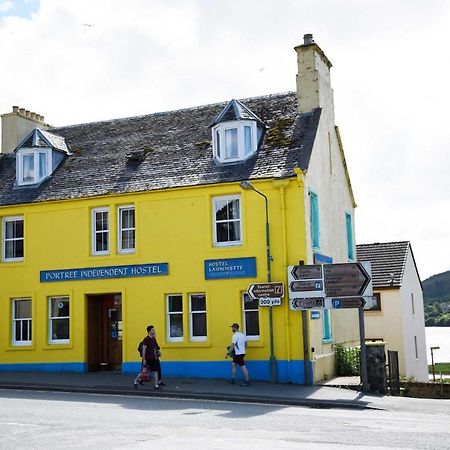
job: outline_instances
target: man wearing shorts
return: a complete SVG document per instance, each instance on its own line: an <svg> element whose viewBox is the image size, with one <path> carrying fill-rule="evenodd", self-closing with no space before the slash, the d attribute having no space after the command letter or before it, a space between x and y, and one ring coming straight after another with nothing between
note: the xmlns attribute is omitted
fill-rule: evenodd
<svg viewBox="0 0 450 450"><path fill-rule="evenodd" d="M230 348L230 352L234 351L235 355L234 353L232 364L232 377L229 381L230 384L234 384L236 380L236 367L240 366L245 382L240 386L250 386L249 376L248 369L246 368L244 359L245 357L246 339L244 334L239 331L239 324L233 323L231 326L233 334L232 341Z"/></svg>

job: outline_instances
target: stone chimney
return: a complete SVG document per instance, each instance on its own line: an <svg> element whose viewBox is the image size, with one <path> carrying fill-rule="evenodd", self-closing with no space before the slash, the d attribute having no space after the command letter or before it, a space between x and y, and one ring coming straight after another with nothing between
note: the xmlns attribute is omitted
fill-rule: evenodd
<svg viewBox="0 0 450 450"><path fill-rule="evenodd" d="M19 143L35 128L46 129L51 126L43 121L45 117L17 106L12 106L12 112L3 114L1 115L2 133L2 140L1 153L9 153L13 152Z"/></svg>
<svg viewBox="0 0 450 450"><path fill-rule="evenodd" d="M332 65L322 50L314 41L312 34L304 34L304 43L296 47L298 67L297 82L297 105L299 113L309 112L318 107L322 108L328 112L334 117L334 108L333 91L331 87L330 72Z"/></svg>

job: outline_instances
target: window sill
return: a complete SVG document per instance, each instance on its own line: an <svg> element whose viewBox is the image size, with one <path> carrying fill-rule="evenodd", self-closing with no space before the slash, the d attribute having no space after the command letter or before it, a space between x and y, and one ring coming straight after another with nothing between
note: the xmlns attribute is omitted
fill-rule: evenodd
<svg viewBox="0 0 450 450"><path fill-rule="evenodd" d="M73 349L73 344L69 343L53 343L51 344L49 343L43 346L43 350L60 350Z"/></svg>
<svg viewBox="0 0 450 450"><path fill-rule="evenodd" d="M214 248L224 248L235 247L243 245L243 243L242 241L238 241L234 242L234 241L232 242L228 242L218 243L216 242L213 244Z"/></svg>
<svg viewBox="0 0 450 450"><path fill-rule="evenodd" d="M186 342L172 342L174 343L168 342L166 343L161 345L161 349L182 348L207 348L212 347L211 343L207 341L202 342L194 341L190 341Z"/></svg>
<svg viewBox="0 0 450 450"><path fill-rule="evenodd" d="M25 263L24 258L18 258L16 259L2 259L1 262L5 264L18 265L18 266L22 265L26 265L23 263Z"/></svg>
<svg viewBox="0 0 450 450"><path fill-rule="evenodd" d="M246 348L260 348L264 347L264 342L260 340L255 340L255 341L247 339L246 344Z"/></svg>
<svg viewBox="0 0 450 450"><path fill-rule="evenodd" d="M7 349L6 347L5 351L24 351L35 350L36 348L37 347L33 344L29 345L10 345Z"/></svg>
<svg viewBox="0 0 450 450"><path fill-rule="evenodd" d="M334 339L332 338L328 339L322 339L322 343L325 344L332 344L334 343Z"/></svg>

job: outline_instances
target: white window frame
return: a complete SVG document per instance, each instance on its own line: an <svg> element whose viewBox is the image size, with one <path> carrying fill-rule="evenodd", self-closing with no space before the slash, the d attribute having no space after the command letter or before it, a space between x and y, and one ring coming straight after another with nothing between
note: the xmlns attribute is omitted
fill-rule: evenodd
<svg viewBox="0 0 450 450"><path fill-rule="evenodd" d="M6 241L17 241L22 240L23 244L23 252L25 255L25 224L23 216L11 216L7 217L4 217L2 221L2 262L15 262L24 260L24 256L20 257L6 258ZM22 221L23 225L23 236L20 238L12 238L6 239L6 224L9 222L15 222L18 221Z"/></svg>
<svg viewBox="0 0 450 450"><path fill-rule="evenodd" d="M166 328L167 332L166 334L168 342L184 342L184 303L182 294L178 293L166 294ZM183 328L181 337L172 337L170 333L170 315L181 315L182 319ZM182 307L181 311L172 311L174 312L169 311L169 297L181 297L181 303Z"/></svg>
<svg viewBox="0 0 450 450"><path fill-rule="evenodd" d="M258 143L257 134L257 123L253 120L241 120L237 121L234 121L219 123L212 128L213 153L215 159L222 163L227 163L239 161L244 161L250 157L256 152ZM236 157L232 158L227 158L226 152L225 137L226 130L230 130L231 129L237 129L237 141L238 153ZM245 132L244 127L248 125L251 129L251 150L246 154L245 147Z"/></svg>
<svg viewBox="0 0 450 450"><path fill-rule="evenodd" d="M92 227L91 225L92 233L91 246L92 252L91 250L92 255L110 255L110 242L111 244L110 235L110 215L108 207L103 207L101 208L96 208L92 209L91 215L91 219ZM96 240L97 234L101 234L106 233L108 238L108 250L96 251ZM107 222L107 230L98 231L96 227L96 217L97 213L107 213L108 217Z"/></svg>
<svg viewBox="0 0 450 450"><path fill-rule="evenodd" d="M48 340L49 344L66 344L70 343L70 301L69 296L53 296L48 298L48 319L49 317L48 332L49 333ZM55 339L52 337L53 333L52 334L53 328L53 321L58 320L63 320L61 319L68 320L69 326L69 339ZM69 316L62 316L54 317L50 314L52 314L52 300L59 300L59 301L63 300L68 302L69 306Z"/></svg>
<svg viewBox="0 0 450 450"><path fill-rule="evenodd" d="M32 344L32 298L13 298L12 301L12 346L28 346ZM15 303L22 301L30 301L30 317L17 319L15 316ZM26 340L18 340L16 334L16 322L27 322L27 331L30 339Z"/></svg>
<svg viewBox="0 0 450 450"><path fill-rule="evenodd" d="M42 181L52 174L52 149L43 147L44 148L22 148L17 150L16 157L16 179L19 186L31 185L36 184ZM23 179L24 175L24 157L29 155L33 155L33 165L34 163L33 172L33 180L27 181ZM46 154L46 163L45 172L44 176L40 177L39 174L39 154Z"/></svg>
<svg viewBox="0 0 450 450"><path fill-rule="evenodd" d="M242 201L240 195L231 195L225 196L213 197L212 202L213 224L213 232L214 246L219 247L224 247L242 245L243 240L242 239L243 232L242 219ZM237 199L239 202L239 219L223 220L216 222L216 202L221 201L232 201ZM225 223L228 222L239 222L239 227L240 239L235 241L218 242L217 237L217 223Z"/></svg>
<svg viewBox="0 0 450 450"><path fill-rule="evenodd" d="M136 209L134 205L126 205L118 207L118 211L118 253L126 254L135 253L136 249ZM130 249L124 249L122 246L122 231L128 231L133 229L134 233L134 248ZM122 228L122 211L127 210L134 210L134 228L125 228L127 229Z"/></svg>
<svg viewBox="0 0 450 450"><path fill-rule="evenodd" d="M259 301L258 304L258 308L256 309L246 309L245 306L245 299L247 295L248 297L248 293L244 292L243 291L241 296L242 316L242 327L243 331L246 336L247 341L252 341L250 340L256 341L260 340L261 336L260 337L261 331L260 314ZM257 335L249 335L247 331L246 322L246 312L252 312L257 310L258 314L259 334Z"/></svg>
<svg viewBox="0 0 450 450"><path fill-rule="evenodd" d="M201 292L193 293L189 294L189 321L190 341L196 342L207 341L207 334L203 336L193 336L193 316L196 314L205 314L206 333L208 332L207 309L207 301L206 294ZM192 311L192 296L203 296L205 300L205 310L200 310Z"/></svg>

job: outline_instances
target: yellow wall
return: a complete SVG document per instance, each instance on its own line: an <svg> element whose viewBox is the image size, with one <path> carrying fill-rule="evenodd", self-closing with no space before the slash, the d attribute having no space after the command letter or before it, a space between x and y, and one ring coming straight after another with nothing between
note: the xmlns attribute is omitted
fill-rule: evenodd
<svg viewBox="0 0 450 450"><path fill-rule="evenodd" d="M123 361L138 361L137 344L145 333L145 327L150 323L157 327L159 341L163 348L164 359L174 361L223 360L225 347L231 339L229 324L242 321L240 293L247 290L249 283L266 281L265 225L264 199L254 192L240 190L238 183L87 199L0 208L0 217L23 215L25 223L25 257L22 263L0 263L0 315L3 325L0 329L0 363L55 362L86 362L86 294L121 293L124 329L123 342ZM286 281L286 266L305 258L304 192L296 180L270 181L254 182L254 187L268 195L271 228L272 266L272 281ZM207 298L208 342L189 343L188 317L185 313L185 343L166 343L165 294L183 293L184 310L188 311L187 294L205 292ZM169 263L169 275L165 276L39 283L40 270L48 270L165 262ZM243 245L218 248L213 245L212 199L216 196L240 194L242 201ZM281 306L273 308L275 339L275 354L278 360L302 359L301 321L299 312L290 312L286 297ZM48 345L47 296L69 295L71 302L71 343L67 345ZM257 277L248 279L205 280L203 260L248 257L257 258ZM33 348L11 347L11 298L31 297L33 301ZM117 207L134 204L136 212L136 253L129 255L117 254ZM110 256L91 256L91 210L98 207L110 207ZM260 308L261 341L249 342L248 359L267 360L269 355L268 308Z"/></svg>

